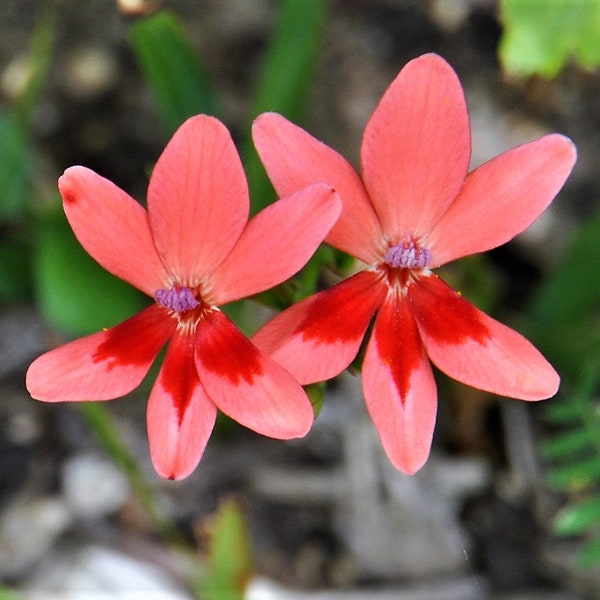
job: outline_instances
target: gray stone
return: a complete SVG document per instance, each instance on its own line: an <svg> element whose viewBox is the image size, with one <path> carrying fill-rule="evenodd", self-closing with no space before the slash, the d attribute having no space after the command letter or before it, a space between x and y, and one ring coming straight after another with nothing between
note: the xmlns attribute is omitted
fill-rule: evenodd
<svg viewBox="0 0 600 600"><path fill-rule="evenodd" d="M57 551L48 557L23 586L23 591L27 600L47 600L51 598L59 598L63 600L112 600L117 599L138 600L192 600L193 596L189 594L163 570L155 565L135 559L118 551L100 546L89 545L70 550Z"/></svg>
<svg viewBox="0 0 600 600"><path fill-rule="evenodd" d="M98 455L91 453L76 455L66 460L62 466L63 493L67 504L78 517L91 519L95 519L114 513L123 505L129 496L129 484L125 475L115 464Z"/></svg>
<svg viewBox="0 0 600 600"><path fill-rule="evenodd" d="M24 573L43 557L53 545L56 539L68 528L72 521L70 512L62 500L50 497L36 499L18 498L1 513L0 520L0 579L17 577Z"/></svg>
<svg viewBox="0 0 600 600"><path fill-rule="evenodd" d="M364 407L359 378L345 377L338 392L346 402L345 425L343 429L347 488L339 500L338 531L366 574L379 577L418 577L460 571L468 567L469 539L459 525L458 512L462 498L484 487L489 479L488 465L481 462L454 458L450 461L432 454L424 468L413 476L403 475L393 467L384 452L375 429Z"/></svg>
<svg viewBox="0 0 600 600"><path fill-rule="evenodd" d="M266 579L256 579L249 584L245 600L481 600L489 598L487 587L483 581L474 577L459 577L412 583L408 583L403 586L346 590L311 590L307 591L288 588L278 585Z"/></svg>

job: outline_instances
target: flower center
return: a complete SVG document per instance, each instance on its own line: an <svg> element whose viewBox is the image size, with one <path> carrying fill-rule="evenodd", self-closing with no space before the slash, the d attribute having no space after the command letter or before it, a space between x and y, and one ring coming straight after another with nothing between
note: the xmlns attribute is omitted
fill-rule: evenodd
<svg viewBox="0 0 600 600"><path fill-rule="evenodd" d="M405 241L390 247L384 256L384 262L388 265L395 268L412 269L421 269L427 267L431 261L431 252L426 248L421 246L415 240Z"/></svg>
<svg viewBox="0 0 600 600"><path fill-rule="evenodd" d="M186 287L176 287L169 289L160 289L155 291L154 296L155 301L160 305L170 310L177 312L183 312L191 310L200 305L200 303L196 298L190 288Z"/></svg>

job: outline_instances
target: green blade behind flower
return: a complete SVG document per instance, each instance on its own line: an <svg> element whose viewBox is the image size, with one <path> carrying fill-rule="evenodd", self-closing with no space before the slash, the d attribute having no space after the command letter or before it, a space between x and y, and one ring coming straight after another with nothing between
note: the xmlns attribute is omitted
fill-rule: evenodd
<svg viewBox="0 0 600 600"><path fill-rule="evenodd" d="M263 65L251 110L247 131L250 132L250 122L262 112L271 111L277 112L296 122L301 122L307 107L309 94L316 70L329 3L324 0L280 0L275 25L265 52ZM248 175L252 201L253 213L257 212L274 201L275 195L248 133L242 145L242 158Z"/></svg>
<svg viewBox="0 0 600 600"><path fill-rule="evenodd" d="M157 101L165 132L170 135L190 116L201 113L213 115L218 114L216 98L209 80L194 49L188 40L180 22L173 13L162 11L150 16L134 21L130 28L130 40L146 79Z"/></svg>

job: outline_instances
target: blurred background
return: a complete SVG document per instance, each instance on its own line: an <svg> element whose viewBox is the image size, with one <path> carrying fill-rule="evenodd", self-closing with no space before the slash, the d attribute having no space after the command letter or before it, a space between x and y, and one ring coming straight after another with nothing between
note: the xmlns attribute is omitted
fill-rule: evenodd
<svg viewBox="0 0 600 600"><path fill-rule="evenodd" d="M600 597L600 411L598 406L600 261L600 2L594 0L121 0L1 0L0 29L0 599L174 598L249 599L571 600ZM24 373L31 359L64 341L117 323L149 303L135 291L102 271L80 248L63 216L55 181L66 167L80 163L104 175L143 203L151 167L172 133L187 116L202 112L217 115L231 129L247 169L255 212L275 198L249 140L251 119L264 110L280 111L356 163L363 129L381 94L407 61L430 50L439 53L455 68L465 88L473 135L472 167L516 145L555 130L574 139L580 160L558 198L529 230L502 248L446 266L441 275L478 306L528 336L548 356L563 377L558 397L536 405L498 398L448 380L438 373L440 407L432 455L424 469L411 478L395 471L383 453L361 398L359 373L347 373L313 392L320 411L308 437L291 442L269 441L222 418L197 470L183 482L162 481L150 466L145 429L145 404L154 375L129 397L102 404L44 404L30 399L24 387ZM342 277L352 265L332 251L323 249L293 283L259 299L231 307L231 316L250 334L264 311L278 309Z"/></svg>

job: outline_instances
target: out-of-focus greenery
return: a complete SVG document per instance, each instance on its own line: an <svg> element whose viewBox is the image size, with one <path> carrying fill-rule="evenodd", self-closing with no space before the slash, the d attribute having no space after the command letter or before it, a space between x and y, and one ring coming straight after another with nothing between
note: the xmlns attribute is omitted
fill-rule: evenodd
<svg viewBox="0 0 600 600"><path fill-rule="evenodd" d="M556 517L554 528L558 535L573 535L586 534L587 541L579 555L579 564L587 568L600 561L600 406L598 396L600 377L600 321L598 314L600 303L600 213L582 225L574 235L559 264L539 287L529 310L530 324L536 328L534 335L537 342L561 374L563 380L560 395L546 404L545 415L556 431L542 443L541 453L550 464L547 474L547 480L550 486L568 495L569 500Z"/></svg>
<svg viewBox="0 0 600 600"><path fill-rule="evenodd" d="M580 381L575 385L567 384L568 391L547 405L545 412L546 418L556 429L556 433L546 439L541 447L542 456L551 464L546 474L549 486L566 494L570 498L554 519L554 529L557 534L569 536L585 534L586 541L577 559L582 568L594 566L600 559L600 430L600 413L597 395L600 372L597 364L588 363L583 370Z"/></svg>
<svg viewBox="0 0 600 600"><path fill-rule="evenodd" d="M573 59L586 69L593 69L600 64L600 2L596 0L501 0L501 14L504 31L499 48L499 55L504 68L510 75L525 76L536 74L550 78L557 76L569 59Z"/></svg>
<svg viewBox="0 0 600 600"><path fill-rule="evenodd" d="M245 589L253 571L253 565L249 531L243 512L239 504L231 499L221 503L217 512L212 518L207 531L208 540L207 573L201 580L197 591L199 598L226 600L243 600L245 596Z"/></svg>
<svg viewBox="0 0 600 600"><path fill-rule="evenodd" d="M30 232L28 226L27 211L32 199L33 189L33 167L34 155L29 134L33 110L37 104L53 53L55 34L55 13L46 10L37 19L28 58L26 83L11 111L0 110L0 234L0 303L12 303L21 302L31 298L32 286Z"/></svg>
<svg viewBox="0 0 600 600"><path fill-rule="evenodd" d="M556 267L540 285L532 301L528 312L532 325L536 328L535 337L562 374L575 382L578 378L585 364L593 364L600 369L600 322L597 317L600 306L600 231L600 212L583 224L573 237Z"/></svg>
<svg viewBox="0 0 600 600"><path fill-rule="evenodd" d="M111 326L126 319L143 308L147 303L142 294L128 284L107 272L83 250L73 234L64 214L58 212L53 214L45 214L39 223L36 238L36 252L34 256L34 269L37 297L45 318L62 332L72 335L85 335Z"/></svg>
<svg viewBox="0 0 600 600"><path fill-rule="evenodd" d="M25 600L23 596L11 589L0 584L0 600Z"/></svg>
<svg viewBox="0 0 600 600"><path fill-rule="evenodd" d="M170 136L187 118L200 113L210 114L218 116L217 99L210 81L198 57L186 36L180 22L172 12L162 11L151 16L134 21L129 30L131 43L147 82L153 91L158 104L166 133Z"/></svg>
<svg viewBox="0 0 600 600"><path fill-rule="evenodd" d="M276 23L264 54L263 65L248 118L246 137L241 141L242 157L248 175L253 209L256 213L276 199L272 187L252 142L250 134L251 121L262 112L277 112L300 124L306 112L309 93L315 72L322 43L323 32L329 5L328 0L306 0L302 3L295 0L282 0L279 5Z"/></svg>

